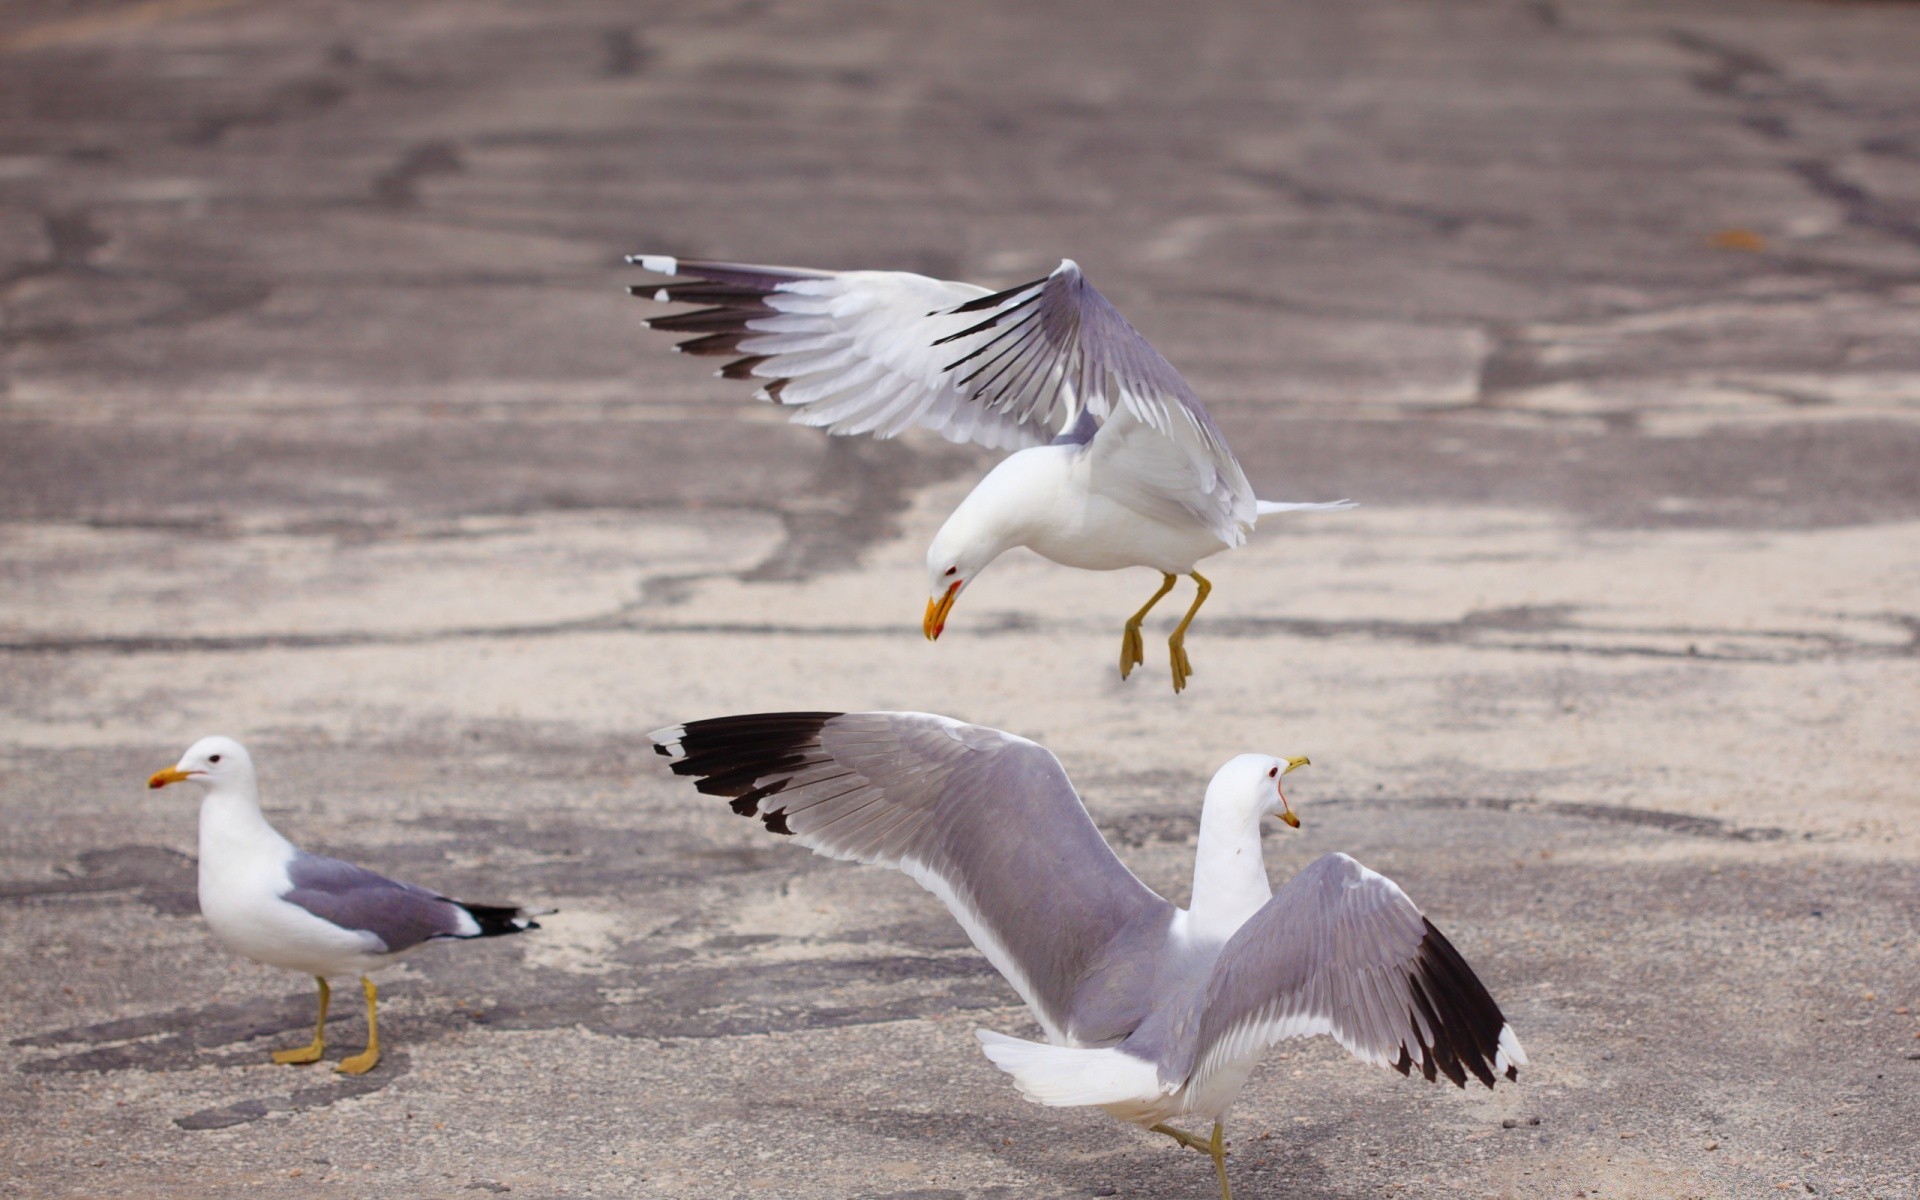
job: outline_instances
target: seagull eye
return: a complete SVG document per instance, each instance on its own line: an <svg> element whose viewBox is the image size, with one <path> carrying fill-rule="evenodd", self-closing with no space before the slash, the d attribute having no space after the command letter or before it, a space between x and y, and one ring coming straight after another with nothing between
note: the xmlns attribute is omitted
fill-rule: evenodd
<svg viewBox="0 0 1920 1200"><path fill-rule="evenodd" d="M944 574L947 576L952 576L957 573L957 566L954 566L947 569Z"/></svg>
<svg viewBox="0 0 1920 1200"><path fill-rule="evenodd" d="M221 755L216 754L209 756L208 760L210 764L218 764L221 760Z"/></svg>
<svg viewBox="0 0 1920 1200"><path fill-rule="evenodd" d="M1278 776L1278 767L1271 767L1268 773L1270 778Z"/></svg>

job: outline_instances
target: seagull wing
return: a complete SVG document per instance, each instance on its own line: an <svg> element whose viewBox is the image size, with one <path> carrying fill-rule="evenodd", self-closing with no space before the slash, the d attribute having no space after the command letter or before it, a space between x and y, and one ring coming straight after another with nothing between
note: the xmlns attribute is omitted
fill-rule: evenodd
<svg viewBox="0 0 1920 1200"><path fill-rule="evenodd" d="M1035 339L1003 364L1029 383L1022 391L1005 387L1004 372L992 377L999 387L946 369L957 358L996 339L993 330L966 331L981 319L969 304L991 296L986 288L903 272L859 271L834 272L643 255L628 260L661 274L691 277L691 282L633 286L633 294L665 302L692 303L707 307L647 320L649 328L694 336L677 344L684 354L736 356L720 372L724 377L762 381L761 396L795 409L793 421L841 435L869 434L888 439L916 425L935 430L949 440L1010 449L1045 443L1066 420L1068 404L1056 383L1041 386L1056 370L1045 344Z"/></svg>
<svg viewBox="0 0 1920 1200"><path fill-rule="evenodd" d="M824 856L899 868L943 900L978 948L1018 991L1054 1042L1068 1041L1075 991L1101 964L1104 950L1141 926L1170 919L1172 907L1125 868L1101 836L1056 757L1041 745L1009 734L931 714L878 712L853 714L785 713L726 717L675 726L650 735L660 753L674 757L673 772L697 777L699 791L732 798L732 808Z"/></svg>
<svg viewBox="0 0 1920 1200"><path fill-rule="evenodd" d="M1076 396L1104 423L1089 447L1095 489L1149 516L1168 521L1198 520L1230 547L1242 543L1258 516L1253 491L1219 429L1185 380L1085 277L1073 260L1064 260L1049 277L959 306L955 313L985 311L986 316L949 338L960 349L950 370L988 406L1032 407L1039 392L1071 405Z"/></svg>
<svg viewBox="0 0 1920 1200"><path fill-rule="evenodd" d="M469 906L417 886L389 879L365 868L333 858L302 853L286 865L292 888L280 898L336 926L369 935L381 944L367 948L376 953L394 953L433 939L475 937L536 927L523 910L497 909L487 906Z"/></svg>
<svg viewBox="0 0 1920 1200"><path fill-rule="evenodd" d="M1513 1080L1527 1058L1494 1000L1458 953L1395 883L1341 853L1321 856L1277 892L1225 945L1209 980L1190 1078L1198 1079L1285 1039L1329 1033L1358 1058L1407 1073L1416 1065L1430 1082L1440 1073L1463 1088L1469 1073L1490 1088L1500 1073Z"/></svg>

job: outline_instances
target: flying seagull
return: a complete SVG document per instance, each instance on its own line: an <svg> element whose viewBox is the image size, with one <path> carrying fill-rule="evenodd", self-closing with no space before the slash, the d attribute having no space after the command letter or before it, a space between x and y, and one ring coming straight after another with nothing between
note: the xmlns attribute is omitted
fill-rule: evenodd
<svg viewBox="0 0 1920 1200"><path fill-rule="evenodd" d="M1308 759L1239 754L1213 775L1201 810L1191 903L1179 909L1137 880L1102 839L1056 756L1031 740L929 713L873 712L747 714L685 723L649 735L676 774L694 776L700 792L731 798L732 809L824 856L899 868L942 900L978 949L1017 991L1046 1035L1044 1044L978 1029L984 1052L1032 1102L1057 1106L1094 1106L1212 1156L1226 1200L1225 1117L1265 1049L1282 1040L1328 1033L1361 1060L1456 1083L1516 1078L1527 1057L1494 1000L1449 941L1393 882L1340 852L1321 856L1274 893L1261 860L1260 820L1269 815L1298 827L1280 780ZM1213 1122L1210 1139L1177 1128L1173 1122Z"/></svg>
<svg viewBox="0 0 1920 1200"><path fill-rule="evenodd" d="M827 271L636 255L627 261L662 275L692 277L693 282L633 286L635 295L707 307L647 320L649 328L693 336L676 347L685 354L735 356L719 375L762 382L758 396L796 409L792 421L838 434L890 438L918 424L953 440L1015 451L985 477L944 523L928 550L929 597L922 632L937 640L959 594L1001 553L1021 545L1063 565L1095 571L1146 565L1163 573L1162 586L1125 624L1120 659L1122 678L1144 659L1140 623L1183 573L1198 585L1195 599L1168 641L1175 692L1192 673L1183 638L1213 585L1194 568L1201 559L1243 544L1260 516L1287 511L1345 509L1352 502L1286 503L1258 500L1219 429L1187 383L1086 279L1074 261L1064 260L1050 276L999 292L902 271Z"/></svg>
<svg viewBox="0 0 1920 1200"><path fill-rule="evenodd" d="M269 825L260 808L254 764L244 746L230 738L214 736L195 742L174 767L155 772L147 782L152 789L186 781L204 788L199 827L199 902L208 926L229 949L259 962L311 974L319 984L318 1017L310 1045L273 1052L275 1063L306 1064L321 1059L330 994L329 975L360 974L366 1004L367 1042L364 1051L343 1060L335 1070L354 1076L370 1071L379 1060L375 986L368 975L430 941L500 936L539 927L532 918L550 911L463 903L336 859L306 854Z"/></svg>

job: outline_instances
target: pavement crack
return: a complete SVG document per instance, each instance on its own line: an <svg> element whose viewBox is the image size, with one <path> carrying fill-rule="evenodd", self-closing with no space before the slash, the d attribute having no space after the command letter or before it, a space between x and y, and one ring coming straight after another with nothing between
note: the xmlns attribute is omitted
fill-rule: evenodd
<svg viewBox="0 0 1920 1200"><path fill-rule="evenodd" d="M1701 93L1728 99L1740 105L1736 118L1742 126L1769 142L1784 146L1796 140L1791 111L1797 108L1850 117L1898 116L1874 113L1819 86L1792 77L1777 64L1754 51L1686 29L1668 30L1669 43L1708 62L1689 74L1689 81ZM1847 223L1920 247L1920 221L1909 208L1874 194L1866 185L1842 175L1838 168L1824 157L1802 155L1782 164L1815 194L1837 205ZM1855 145L1863 153L1899 157L1910 149L1905 142L1869 136Z"/></svg>
<svg viewBox="0 0 1920 1200"><path fill-rule="evenodd" d="M352 90L340 80L325 75L288 82L274 89L264 98L253 103L201 114L178 137L183 144L194 146L211 146L223 140L228 133L240 128L268 126L313 115L335 107L347 99Z"/></svg>
<svg viewBox="0 0 1920 1200"><path fill-rule="evenodd" d="M1911 215L1902 207L1879 198L1861 184L1846 178L1831 164L1819 159L1806 158L1789 162L1786 166L1814 192L1838 205L1848 223L1888 235L1920 247L1920 220Z"/></svg>
<svg viewBox="0 0 1920 1200"><path fill-rule="evenodd" d="M1308 210L1327 211L1347 211L1417 223L1440 235L1452 235L1472 226L1489 226L1510 229L1524 229L1532 224L1525 217L1507 213L1458 211L1435 205L1389 199L1362 192L1333 188L1305 181L1284 170L1240 167L1229 171L1234 176L1279 192Z"/></svg>
<svg viewBox="0 0 1920 1200"><path fill-rule="evenodd" d="M1733 663L1781 663L1816 660L1910 657L1920 655L1920 639L1902 619L1888 618L1910 633L1906 641L1879 643L1813 630L1727 630L1688 626L1604 626L1566 620L1573 606L1557 605L1476 611L1451 621L1282 617L1220 617L1207 624L1205 631L1227 638L1286 636L1314 639L1365 637L1383 641L1602 658L1648 658ZM245 635L141 635L0 640L0 654L35 655L98 653L121 655L198 653L229 654L271 649L316 650L378 646L428 645L471 640L507 640L617 633L769 637L920 639L918 625L890 623L815 625L746 621L685 621L646 619L626 611L543 624L488 626L389 632L359 631L307 634L282 632ZM1086 622L1045 622L1023 613L981 614L971 637L1033 636L1051 629L1082 628ZM1647 639L1604 643L1580 638Z"/></svg>
<svg viewBox="0 0 1920 1200"><path fill-rule="evenodd" d="M465 164L457 148L451 141L435 140L418 144L410 148L397 164L375 177L371 192L377 202L388 208L410 208L420 204L418 186L421 180L434 176L456 175L465 171Z"/></svg>
<svg viewBox="0 0 1920 1200"><path fill-rule="evenodd" d="M190 916L199 913L196 860L165 847L130 845L85 851L78 856L79 872L64 872L55 878L26 881L0 881L0 901L35 901L52 897L92 895L129 891L161 915Z"/></svg>
<svg viewBox="0 0 1920 1200"><path fill-rule="evenodd" d="M795 497L782 499L775 508L786 529L786 538L763 561L739 577L745 582L792 582L830 571L853 568L866 548L897 534L897 517L910 506L912 489L958 474L976 456L956 449L943 454L927 454L899 445L875 445L868 439L829 437L813 481Z"/></svg>

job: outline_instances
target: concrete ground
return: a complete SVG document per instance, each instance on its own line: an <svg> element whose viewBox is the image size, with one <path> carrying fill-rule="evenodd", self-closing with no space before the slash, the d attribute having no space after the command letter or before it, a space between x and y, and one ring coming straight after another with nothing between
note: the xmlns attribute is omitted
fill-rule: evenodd
<svg viewBox="0 0 1920 1200"><path fill-rule="evenodd" d="M666 776L644 733L685 717L784 708L929 708L1038 737L1058 751L1102 826L1148 883L1184 900L1199 796L1212 768L1239 750L1312 755L1292 794L1306 828L1267 839L1276 878L1335 848L1398 878L1490 983L1533 1057L1518 1087L1462 1094L1357 1064L1325 1039L1272 1053L1234 1112L1232 1169L1242 1198L1883 1196L1920 1195L1920 803L1914 781L1920 662L1920 7L1896 3L1454 2L890 6L841 0L709 3L13 0L0 13L0 1185L5 1196L1211 1197L1206 1161L1091 1112L1034 1108L976 1052L974 1027L1030 1032L1025 1012L932 899L898 875L815 859ZM1214 567L1187 694L1170 693L1161 650L1126 684L1114 672L1120 622L1153 588L1150 572L1089 575L1010 555L967 594L939 645L920 638L926 540L992 457L930 438L828 444L644 333L619 255L639 249L1019 282L1071 254L1204 395L1263 496L1361 499L1355 513L1278 521ZM254 747L270 813L295 840L475 899L559 906L537 934L427 951L383 977L388 1058L360 1080L267 1062L306 1035L311 984L222 953L195 914L191 800L141 781L215 730ZM330 1059L359 1046L357 1004L338 1004Z"/></svg>

